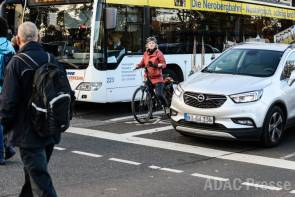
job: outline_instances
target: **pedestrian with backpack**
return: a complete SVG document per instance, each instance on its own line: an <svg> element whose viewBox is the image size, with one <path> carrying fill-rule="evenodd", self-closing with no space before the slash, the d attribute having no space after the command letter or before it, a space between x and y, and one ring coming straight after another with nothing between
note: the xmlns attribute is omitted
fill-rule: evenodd
<svg viewBox="0 0 295 197"><path fill-rule="evenodd" d="M7 39L8 35L8 27L7 22L4 18L0 17L0 28L1 26L0 33L0 94L3 86L4 74L5 68L8 63L12 57L15 53L15 51L10 41ZM15 152L12 146L7 146L5 142L4 131L3 132L4 129L2 125L0 125L0 165L4 165L5 163L5 159L8 159L15 155Z"/></svg>
<svg viewBox="0 0 295 197"><path fill-rule="evenodd" d="M16 38L18 46L20 47L18 54L13 57L7 66L0 103L0 120L3 125L7 127L9 142L15 146L19 147L21 159L24 165L25 181L19 197L29 196L40 197L56 197L57 195L50 176L47 169L49 160L54 148L54 145L59 143L61 138L61 133L65 131L69 126L69 122L71 118L71 104L74 99L73 93L71 89L64 69L51 54L45 52L41 45L38 42L38 30L35 24L30 22L25 22L19 26Z"/></svg>

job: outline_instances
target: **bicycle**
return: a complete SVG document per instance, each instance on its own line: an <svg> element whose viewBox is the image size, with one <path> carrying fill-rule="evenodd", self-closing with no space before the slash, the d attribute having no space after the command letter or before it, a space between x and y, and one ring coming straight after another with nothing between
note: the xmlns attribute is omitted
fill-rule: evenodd
<svg viewBox="0 0 295 197"><path fill-rule="evenodd" d="M168 110L162 105L160 100L157 96L155 92L155 90L148 76L144 78L144 85L142 85L138 88L135 91L132 98L131 106L133 115L136 121L142 124L149 122L152 118L153 112L159 111L163 110L164 114L169 118L170 118L170 109ZM173 84L174 83L172 78L166 75L164 75L164 95L168 103L167 103L169 108L170 107L173 94L174 91ZM147 73L147 68L144 68L146 73Z"/></svg>

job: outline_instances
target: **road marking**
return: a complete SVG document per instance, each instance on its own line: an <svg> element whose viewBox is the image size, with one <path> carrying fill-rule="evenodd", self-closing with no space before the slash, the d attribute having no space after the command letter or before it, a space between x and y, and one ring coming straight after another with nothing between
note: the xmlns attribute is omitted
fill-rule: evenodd
<svg viewBox="0 0 295 197"><path fill-rule="evenodd" d="M161 167L152 165L153 166L149 166L149 168L154 169L161 169Z"/></svg>
<svg viewBox="0 0 295 197"><path fill-rule="evenodd" d="M281 188L272 186L264 185L256 184L247 182L243 182L242 185L253 187L264 189L271 190L279 191L283 189Z"/></svg>
<svg viewBox="0 0 295 197"><path fill-rule="evenodd" d="M90 153L79 151L70 151L73 153L83 155L97 158L102 157L102 155L98 155L96 154Z"/></svg>
<svg viewBox="0 0 295 197"><path fill-rule="evenodd" d="M267 157L233 152L225 151L214 149L195 146L158 140L148 139L137 137L127 136L121 135L123 134L118 134L102 131L71 127L67 132L80 135L93 137L103 139L115 141L126 143L134 144L156 148L181 152L204 156L212 158L216 158L225 160L236 161L246 163L272 167L291 170L295 170L295 162L287 160Z"/></svg>
<svg viewBox="0 0 295 197"><path fill-rule="evenodd" d="M127 120L132 119L135 117L133 116L123 116L125 117L120 117L107 120L105 121L108 122L114 122Z"/></svg>
<svg viewBox="0 0 295 197"><path fill-rule="evenodd" d="M132 116L127 116L115 118L107 120L105 121L108 122L115 122L127 120L131 119L135 119L134 118L133 114ZM158 112L154 112L153 115L159 115L165 113L161 111Z"/></svg>
<svg viewBox="0 0 295 197"><path fill-rule="evenodd" d="M289 192L292 194L295 194L295 190L293 190Z"/></svg>
<svg viewBox="0 0 295 197"><path fill-rule="evenodd" d="M227 178L218 177L214 176L206 175L204 174L194 173L190 175L193 176L201 178L210 179L220 181L226 182L224 181L229 181L229 179Z"/></svg>
<svg viewBox="0 0 295 197"><path fill-rule="evenodd" d="M150 122L143 124L138 123L136 120L132 121L128 121L123 123L130 124L135 124L137 126L144 126L153 125L157 124L157 125L161 124L165 125L169 124L170 126L170 122L165 120L163 120L160 118L158 119L156 119L155 120L154 122ZM153 118L153 120L150 121L153 121L154 120Z"/></svg>
<svg viewBox="0 0 295 197"><path fill-rule="evenodd" d="M54 147L55 150L60 150L61 151L66 150L66 148L58 147Z"/></svg>
<svg viewBox="0 0 295 197"><path fill-rule="evenodd" d="M175 169L167 168L162 168L158 166L151 165L150 167L149 165L149 168L157 170L165 171L169 172L178 173L184 173L182 172L184 171Z"/></svg>
<svg viewBox="0 0 295 197"><path fill-rule="evenodd" d="M81 120L74 122L76 123L71 123L71 126L74 127L92 127L102 125L106 124L105 123L105 121L98 120L96 121L83 119L79 119Z"/></svg>
<svg viewBox="0 0 295 197"><path fill-rule="evenodd" d="M108 160L113 161L129 164L134 165L140 165L142 164L137 162L126 160L114 158L111 158Z"/></svg>
<svg viewBox="0 0 295 197"><path fill-rule="evenodd" d="M283 159L288 159L295 156L295 153L292 153L285 156L279 158Z"/></svg>
<svg viewBox="0 0 295 197"><path fill-rule="evenodd" d="M145 130L138 131L127 133L122 134L120 135L127 136L135 136L139 135L150 134L152 133L164 131L173 129L173 127L171 126L166 126L164 127L156 128Z"/></svg>
<svg viewBox="0 0 295 197"><path fill-rule="evenodd" d="M169 168L161 168L158 170L164 171L176 173L183 173L183 171L182 170L178 170Z"/></svg>

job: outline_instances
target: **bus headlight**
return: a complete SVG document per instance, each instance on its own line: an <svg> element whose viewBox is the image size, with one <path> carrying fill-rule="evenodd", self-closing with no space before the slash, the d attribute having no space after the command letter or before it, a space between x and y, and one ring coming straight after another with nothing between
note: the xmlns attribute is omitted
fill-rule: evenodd
<svg viewBox="0 0 295 197"><path fill-rule="evenodd" d="M102 86L102 82L84 82L80 83L77 87L76 90L87 91L95 91L100 90L98 89Z"/></svg>

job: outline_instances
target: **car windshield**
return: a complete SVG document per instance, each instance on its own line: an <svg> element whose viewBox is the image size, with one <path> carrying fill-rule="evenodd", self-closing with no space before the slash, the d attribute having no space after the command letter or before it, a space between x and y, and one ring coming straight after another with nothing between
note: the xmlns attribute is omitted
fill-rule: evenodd
<svg viewBox="0 0 295 197"><path fill-rule="evenodd" d="M283 52L277 51L266 50L250 49L230 49L224 53L207 67L202 70L202 72L217 73L230 74L247 75L261 77L267 77L272 76L275 72L283 54Z"/></svg>

